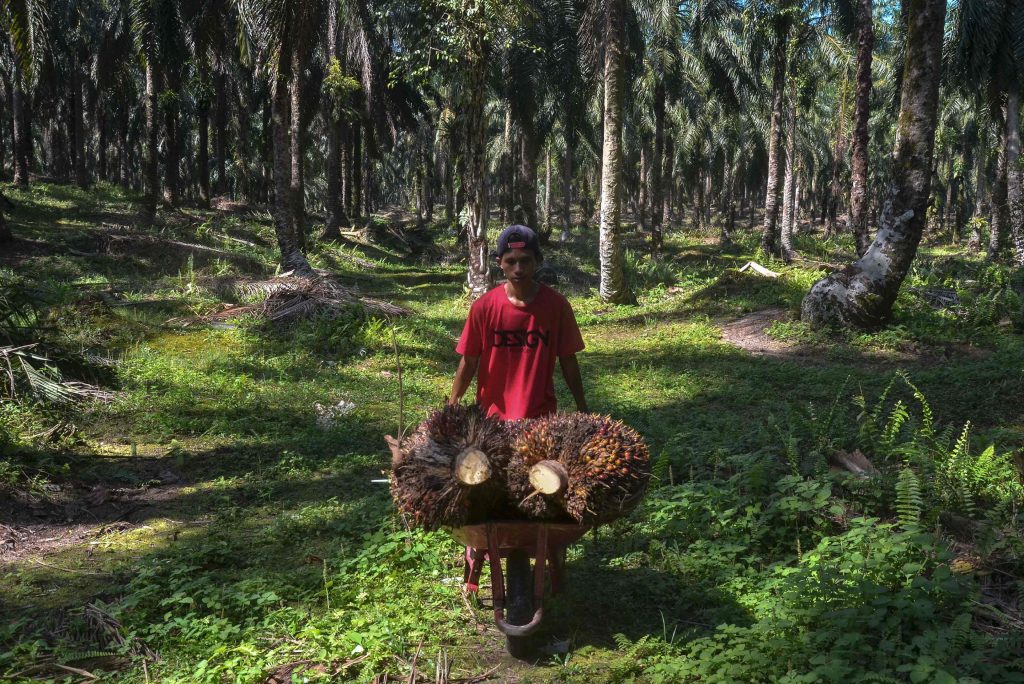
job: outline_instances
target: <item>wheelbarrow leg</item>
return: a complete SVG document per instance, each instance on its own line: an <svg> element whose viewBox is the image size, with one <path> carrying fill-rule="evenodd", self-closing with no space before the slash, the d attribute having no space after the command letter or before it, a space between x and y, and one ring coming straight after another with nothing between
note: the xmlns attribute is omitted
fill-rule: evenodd
<svg viewBox="0 0 1024 684"><path fill-rule="evenodd" d="M552 594L555 595L560 594L564 588L566 567L566 547L560 547L553 549L549 549L550 553L549 559Z"/></svg>
<svg viewBox="0 0 1024 684"><path fill-rule="evenodd" d="M542 524L538 529L536 548L537 559L531 576L530 557L527 549L514 549L509 552L506 563L506 577L502 573L499 549L492 531L488 530L488 554L491 564L493 601L496 624L507 637L507 649L513 657L524 659L529 657L531 650L530 634L538 627L543 615L544 574L547 551L547 529ZM507 575L507 595L505 581Z"/></svg>
<svg viewBox="0 0 1024 684"><path fill-rule="evenodd" d="M466 548L464 566L464 588L467 593L477 593L479 586L480 576L487 554L486 550L472 548L467 546Z"/></svg>

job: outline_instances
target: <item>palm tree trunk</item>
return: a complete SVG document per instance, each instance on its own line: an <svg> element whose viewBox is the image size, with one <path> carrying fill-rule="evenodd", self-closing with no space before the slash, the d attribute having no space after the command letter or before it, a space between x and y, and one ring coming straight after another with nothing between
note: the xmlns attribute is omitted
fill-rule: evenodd
<svg viewBox="0 0 1024 684"><path fill-rule="evenodd" d="M254 170L253 162L260 163L262 155L258 152L253 153L251 112L258 111L251 108L254 104L249 92L250 88L246 83L244 95L238 99L235 114L234 124L236 128L236 154L239 162L236 167L237 188L239 196L247 203L255 203L257 196L257 185Z"/></svg>
<svg viewBox="0 0 1024 684"><path fill-rule="evenodd" d="M504 141L505 151L501 161L502 175L502 218L504 223L508 223L514 220L514 208L515 204L514 185L513 146L513 139L512 128L513 120L510 106L506 106L504 125Z"/></svg>
<svg viewBox="0 0 1024 684"><path fill-rule="evenodd" d="M791 76L786 115L787 132L786 137L786 165L783 194L783 209L781 231L781 254L784 262L788 264L792 262L795 253L792 246L792 237L794 226L794 208L796 197L795 169L796 165L796 119L797 113L796 90L796 79Z"/></svg>
<svg viewBox="0 0 1024 684"><path fill-rule="evenodd" d="M0 107L0 181L6 180L6 161L7 153L6 138L7 118L2 107ZM4 103L10 101L3 97ZM0 94L4 94L1 90Z"/></svg>
<svg viewBox="0 0 1024 684"><path fill-rule="evenodd" d="M782 119L784 115L784 93L787 68L787 51L789 28L787 22L779 32L773 56L773 78L771 112L769 132L768 167L768 175L766 185L765 208L761 244L763 251L769 255L777 255L778 251L780 175L780 163L782 127Z"/></svg>
<svg viewBox="0 0 1024 684"><path fill-rule="evenodd" d="M488 198L485 173L486 124L484 108L487 68L487 46L483 35L473 35L466 45L467 79L465 94L466 100L464 112L466 149L464 182L466 207L466 230L468 249L468 264L467 283L471 300L475 300L487 292L492 283L487 255ZM467 0L467 10L482 11L481 0Z"/></svg>
<svg viewBox="0 0 1024 684"><path fill-rule="evenodd" d="M674 140L666 129L664 133L660 183L661 193L661 233L668 232L671 225L673 192L673 181L675 162Z"/></svg>
<svg viewBox="0 0 1024 684"><path fill-rule="evenodd" d="M209 102L204 98L197 104L198 147L197 164L200 206L206 208L210 207L210 181L209 158Z"/></svg>
<svg viewBox="0 0 1024 684"><path fill-rule="evenodd" d="M13 63L12 113L14 124L13 134L14 170L14 182L20 189L27 189L29 185L30 158L32 141L31 134L30 118L28 114L29 103L24 84L25 77L16 58Z"/></svg>
<svg viewBox="0 0 1024 684"><path fill-rule="evenodd" d="M96 121L98 130L98 144L97 175L100 180L104 181L108 181L108 123L106 114L101 103L100 109L97 113Z"/></svg>
<svg viewBox="0 0 1024 684"><path fill-rule="evenodd" d="M665 142L665 118L666 96L664 80L660 79L655 87L654 100L654 144L650 170L651 176L650 180L652 213L651 218L651 232L652 246L655 251L660 251L663 245L664 203L663 170L663 157Z"/></svg>
<svg viewBox="0 0 1024 684"><path fill-rule="evenodd" d="M946 0L907 0L904 6L908 11L906 46L898 127L890 177L879 219L879 231L863 257L841 271L833 273L815 284L802 303L802 319L814 326L849 326L864 329L878 328L888 322L901 284L911 265L924 229L930 188L932 161L938 105L938 92L942 69L942 44Z"/></svg>
<svg viewBox="0 0 1024 684"><path fill-rule="evenodd" d="M998 256L1001 246L1007 220L1007 209L1006 205L1008 185L1007 180L1006 144L1009 130L1005 127L1005 110L1004 112L1004 125L997 156L996 173L992 194L989 244L987 250L987 259L992 260Z"/></svg>
<svg viewBox="0 0 1024 684"><path fill-rule="evenodd" d="M572 223L571 218L572 184L574 160L575 132L567 128L564 133L565 153L565 159L562 171L562 177L561 230L560 241L564 243L570 239Z"/></svg>
<svg viewBox="0 0 1024 684"><path fill-rule="evenodd" d="M456 194L454 185L456 160L456 141L455 136L450 130L446 142L446 158L444 170L445 216L446 223L450 226L455 226L455 206Z"/></svg>
<svg viewBox="0 0 1024 684"><path fill-rule="evenodd" d="M543 201L543 224L542 233L548 241L553 230L553 223L551 219L551 192L552 174L551 169L552 159L550 142L545 147L545 177Z"/></svg>
<svg viewBox="0 0 1024 684"><path fill-rule="evenodd" d="M304 137L301 123L302 105L302 80L304 68L300 37L291 53L291 85L290 89L291 107L291 176L290 189L294 228L300 250L305 250L307 246L305 219L304 186Z"/></svg>
<svg viewBox="0 0 1024 684"><path fill-rule="evenodd" d="M151 226L155 220L158 194L159 190L159 177L157 143L157 96L158 88L156 68L154 64L155 54L146 54L145 61L146 93L145 98L145 137L143 145L143 165L144 195L141 215L143 223Z"/></svg>
<svg viewBox="0 0 1024 684"><path fill-rule="evenodd" d="M179 114L177 105L170 105L165 112L164 121L165 125L166 153L164 175L165 184L164 189L164 200L173 207L179 203L179 186L180 142L178 132ZM173 84L169 84L175 93L179 91Z"/></svg>
<svg viewBox="0 0 1024 684"><path fill-rule="evenodd" d="M435 198L435 171L437 162L435 152L435 146L436 130L432 125L428 130L424 153L424 187L425 221L429 226L433 221Z"/></svg>
<svg viewBox="0 0 1024 684"><path fill-rule="evenodd" d="M341 236L340 231L342 227L347 228L351 225L345 211L342 184L343 163L342 154L342 142L344 135L343 124L341 120L329 114L330 118L328 124L326 172L326 192L325 205L326 209L325 230L323 236L324 240L339 240Z"/></svg>
<svg viewBox="0 0 1024 684"><path fill-rule="evenodd" d="M734 153L731 146L727 146L724 164L724 173L725 187L724 192L726 203L725 209L726 213L725 219L721 222L720 241L720 247L728 247L732 242L731 236L735 226L735 173L733 167L732 158Z"/></svg>
<svg viewBox="0 0 1024 684"><path fill-rule="evenodd" d="M10 243L15 239L6 220L3 210L3 203L5 200L2 193L0 193L0 244Z"/></svg>
<svg viewBox="0 0 1024 684"><path fill-rule="evenodd" d="M946 197L943 224L943 230L949 225L952 235L954 243L958 243L959 239L958 230L956 222L956 205L958 197L958 179L956 175L955 164L955 153L951 153L950 156L948 172L948 182L946 190Z"/></svg>
<svg viewBox="0 0 1024 684"><path fill-rule="evenodd" d="M70 70L70 106L72 121L73 150L75 181L79 188L85 189L89 187L90 183L86 162L82 80L77 60L73 59Z"/></svg>
<svg viewBox="0 0 1024 684"><path fill-rule="evenodd" d="M633 201L635 205L636 222L640 230L646 232L648 228L647 219L649 202L647 188L650 176L650 164L648 150L649 139L645 136L641 136L639 142L640 151L638 179L636 197Z"/></svg>
<svg viewBox="0 0 1024 684"><path fill-rule="evenodd" d="M368 152L363 144L363 124L357 120L350 128L351 144L351 204L350 217L354 219L365 216L369 218L371 212L369 206L369 185L371 178L368 172L370 161Z"/></svg>
<svg viewBox="0 0 1024 684"><path fill-rule="evenodd" d="M120 128L119 135L119 139L120 151L118 157L118 163L119 167L118 172L120 185L126 189L132 187L132 151L134 147L134 142L130 126L130 120L127 111L123 110L118 114L119 118L118 123ZM148 96L145 96L145 102L148 102Z"/></svg>
<svg viewBox="0 0 1024 684"><path fill-rule="evenodd" d="M852 144L850 221L858 256L863 256L869 245L868 216L868 160L870 101L872 82L871 72L874 41L872 0L858 0L858 62L854 117L854 127Z"/></svg>
<svg viewBox="0 0 1024 684"><path fill-rule="evenodd" d="M340 112L335 111L333 99L328 96L322 98L324 119L327 130L326 186L325 208L326 212L323 240L340 240L341 236L340 232L341 228L350 226L343 204L342 187L343 162L342 157L342 141L344 133ZM327 28L329 71L336 63L340 66L341 51L338 31L339 27L338 14L339 6L337 2L330 2L328 8L328 24Z"/></svg>
<svg viewBox="0 0 1024 684"><path fill-rule="evenodd" d="M634 301L625 281L623 257L619 233L619 225L621 206L620 190L622 173L622 152L621 145L624 86L623 81L624 69L625 15L624 0L608 0L605 11L604 95L604 125L602 161L600 231L599 253L600 257L600 296L605 302L624 303Z"/></svg>
<svg viewBox="0 0 1024 684"><path fill-rule="evenodd" d="M300 247L301 243L294 224L294 213L290 203L294 196L291 146L289 136L289 126L291 119L291 106L287 65L292 62L282 57L283 64L279 64L273 76L271 102L271 136L273 160L274 212L275 231L281 255L281 268L298 276L311 276L315 275ZM287 45L281 48L282 55L288 54Z"/></svg>
<svg viewBox="0 0 1024 684"><path fill-rule="evenodd" d="M985 171L985 135L981 141L980 150L975 156L975 168L974 209L970 223L971 233L968 242L968 251L973 254L979 253L982 239L981 224L983 220L985 187L986 176Z"/></svg>
<svg viewBox="0 0 1024 684"><path fill-rule="evenodd" d="M1010 231L1013 241L1014 261L1017 266L1024 266L1024 188L1022 188L1022 174L1019 162L1021 151L1021 141L1019 120L1020 98L1019 84L1013 83L1007 93L1006 108L1006 128L1007 202L1009 211Z"/></svg>
<svg viewBox="0 0 1024 684"><path fill-rule="evenodd" d="M537 204L537 162L539 155L539 143L534 120L521 122L522 133L520 137L518 168L516 183L517 198L516 203L521 209L518 219L524 224L539 231L542 244L547 244L550 234L545 234L539 224Z"/></svg>
<svg viewBox="0 0 1024 684"><path fill-rule="evenodd" d="M225 92L227 87L226 80L220 68L215 71L214 79L216 94L216 105L214 119L214 153L216 158L217 174L217 179L214 185L214 192L219 195L227 192L226 164L227 142L228 99Z"/></svg>

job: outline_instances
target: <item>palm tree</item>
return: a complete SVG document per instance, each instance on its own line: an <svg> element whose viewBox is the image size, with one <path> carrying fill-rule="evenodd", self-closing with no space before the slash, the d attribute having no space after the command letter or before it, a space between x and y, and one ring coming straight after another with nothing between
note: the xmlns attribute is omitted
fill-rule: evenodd
<svg viewBox="0 0 1024 684"><path fill-rule="evenodd" d="M328 68L325 75L323 104L327 133L326 189L325 206L326 210L324 239L333 240L341 239L340 230L351 225L345 209L342 193L342 177L343 169L342 150L349 95L355 80L347 78L342 64L343 48L341 41L341 22L339 18L339 2L331 1L328 8L327 43Z"/></svg>
<svg viewBox="0 0 1024 684"><path fill-rule="evenodd" d="M603 109L604 127L602 153L600 232L599 254L600 258L600 296L605 302L626 303L633 301L633 296L625 281L622 249L620 244L619 225L621 206L620 186L622 178L622 126L626 37L626 0L604 0L604 20Z"/></svg>
<svg viewBox="0 0 1024 684"><path fill-rule="evenodd" d="M10 55L14 161L14 183L25 190L29 184L29 161L31 154L31 130L29 106L26 90L43 53L43 38L46 18L45 9L42 3L29 0L0 0L0 24L7 26ZM7 200L0 192L0 243L13 241L13 235L3 214L3 206Z"/></svg>
<svg viewBox="0 0 1024 684"><path fill-rule="evenodd" d="M143 224L150 225L155 221L159 189L158 144L158 99L161 88L161 72L158 65L165 63L165 49L169 43L164 29L168 22L166 17L175 13L172 0L131 0L132 25L137 50L142 61L145 74L145 136L143 146L143 174L144 194L140 217Z"/></svg>
<svg viewBox="0 0 1024 684"><path fill-rule="evenodd" d="M858 256L863 256L868 246L868 159L870 104L872 84L872 60L875 38L873 24L872 0L857 0L857 67L853 122L851 171L850 226L854 236Z"/></svg>
<svg viewBox="0 0 1024 684"><path fill-rule="evenodd" d="M240 11L253 42L260 50L259 58L270 74L271 92L271 144L273 161L274 221L282 268L298 276L313 276L314 272L302 250L302 237L295 222L292 144L298 132L289 137L290 126L294 123L290 86L301 79L301 63L298 58L301 49L296 43L306 37L303 28L310 15L291 0L251 0L240 5Z"/></svg>
<svg viewBox="0 0 1024 684"><path fill-rule="evenodd" d="M954 5L949 50L952 56L951 63L958 82L968 87L982 83L991 109L1002 110L1002 138L996 179L993 191L993 217L989 251L991 258L997 253L1003 227L1003 206L1008 205L1010 233L1014 243L1014 257L1018 265L1024 265L1024 185L1019 162L1020 152L1019 112L1021 90L1024 77L1024 30L1024 6L1015 0L971 0Z"/></svg>
<svg viewBox="0 0 1024 684"><path fill-rule="evenodd" d="M942 41L946 5L945 0L908 0L905 6L907 10L907 31L898 128L891 173L880 216L878 233L863 257L841 271L835 272L816 283L802 302L802 319L815 326L837 325L866 329L877 328L888 321L901 284L912 263L925 225L932 171L932 161L938 104L938 93L942 70Z"/></svg>
<svg viewBox="0 0 1024 684"><path fill-rule="evenodd" d="M35 71L44 54L47 22L47 7L41 0L0 0L0 23L8 27L8 40L12 58L10 62L11 67L14 170L14 183L23 189L28 189L32 154L31 105L28 90L33 80Z"/></svg>
<svg viewBox="0 0 1024 684"><path fill-rule="evenodd" d="M767 138L767 176L765 188L765 209L760 247L768 254L778 254L778 227L782 182L782 132L784 113L784 94L788 65L790 34L792 29L794 8L791 0L782 0L778 6L752 3L747 7L746 13L749 17L745 22L748 27L747 40L748 47L756 53L767 52L771 77L770 120Z"/></svg>
<svg viewBox="0 0 1024 684"><path fill-rule="evenodd" d="M797 111L797 92L795 75L790 75L786 111L786 168L784 176L782 219L781 228L781 255L785 263L791 263L796 254L792 244L792 237L796 218L794 209L796 192Z"/></svg>

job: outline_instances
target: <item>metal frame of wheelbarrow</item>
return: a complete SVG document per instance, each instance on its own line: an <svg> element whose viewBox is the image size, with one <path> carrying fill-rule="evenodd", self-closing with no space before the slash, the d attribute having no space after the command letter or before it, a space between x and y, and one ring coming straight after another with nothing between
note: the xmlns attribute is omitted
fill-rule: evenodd
<svg viewBox="0 0 1024 684"><path fill-rule="evenodd" d="M494 522L460 527L452 530L452 536L467 547L464 580L468 592L478 591L480 574L485 560L489 561L491 569L493 606L496 625L501 632L510 637L525 637L535 632L543 617L544 580L546 563L550 565L552 593L558 594L565 580L565 551L567 546L577 541L590 529L588 525L518 521L514 522ZM501 560L515 550L524 550L535 561L533 571L533 598L534 615L526 625L512 625L505 620L505 584Z"/></svg>

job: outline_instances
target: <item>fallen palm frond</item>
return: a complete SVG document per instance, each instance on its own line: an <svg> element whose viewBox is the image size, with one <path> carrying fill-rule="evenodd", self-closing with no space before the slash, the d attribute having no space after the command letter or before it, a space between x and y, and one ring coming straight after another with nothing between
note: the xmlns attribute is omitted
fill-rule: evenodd
<svg viewBox="0 0 1024 684"><path fill-rule="evenodd" d="M46 357L29 352L36 344L0 347L0 373L3 377L2 393L11 399L17 396L22 388L41 401L60 404L69 404L91 400L105 402L113 401L115 394L92 384L76 381L64 380L58 370L50 364Z"/></svg>

